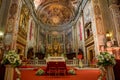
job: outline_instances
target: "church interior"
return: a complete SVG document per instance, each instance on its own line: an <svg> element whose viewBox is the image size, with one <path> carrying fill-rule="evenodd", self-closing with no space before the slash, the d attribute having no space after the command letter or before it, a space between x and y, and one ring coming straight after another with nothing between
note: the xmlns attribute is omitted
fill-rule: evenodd
<svg viewBox="0 0 120 80"><path fill-rule="evenodd" d="M120 80L120 0L0 0L0 80L57 80ZM105 54L103 53L113 56L114 60L115 60L114 65L112 63L109 65L109 63L97 64L100 61L97 58L98 55ZM18 55L20 60L21 65L17 66L20 62L14 63L16 59L15 55ZM15 54L8 57L12 52ZM9 62L10 59L14 62ZM110 59L108 55L107 60ZM7 61L5 58L9 58ZM86 78L87 74L89 76ZM104 55L103 57L102 59L104 59ZM111 66L110 68L107 66ZM10 65L15 65L13 66Z"/></svg>

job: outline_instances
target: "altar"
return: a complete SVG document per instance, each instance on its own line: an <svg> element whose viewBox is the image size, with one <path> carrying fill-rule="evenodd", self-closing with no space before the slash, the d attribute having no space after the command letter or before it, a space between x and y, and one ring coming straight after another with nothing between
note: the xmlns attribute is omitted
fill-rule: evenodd
<svg viewBox="0 0 120 80"><path fill-rule="evenodd" d="M61 73L65 75L67 73L67 69L66 64L64 57L48 57L47 62L46 60L47 64L46 73L50 75L51 74L56 74L54 75L58 74L62 74Z"/></svg>

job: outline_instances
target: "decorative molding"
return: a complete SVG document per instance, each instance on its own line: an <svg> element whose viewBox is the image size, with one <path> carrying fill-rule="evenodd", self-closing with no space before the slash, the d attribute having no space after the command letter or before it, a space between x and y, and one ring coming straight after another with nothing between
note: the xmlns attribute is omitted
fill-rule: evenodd
<svg viewBox="0 0 120 80"><path fill-rule="evenodd" d="M92 61L95 56L95 54L94 43L90 44L90 45L86 47L87 53L88 64L91 64Z"/></svg>
<svg viewBox="0 0 120 80"><path fill-rule="evenodd" d="M86 46L94 42L94 39L92 35L91 37L86 40L85 41L85 46Z"/></svg>
<svg viewBox="0 0 120 80"><path fill-rule="evenodd" d="M19 34L17 37L17 42L23 45L26 45L27 43L26 39L22 38Z"/></svg>
<svg viewBox="0 0 120 80"><path fill-rule="evenodd" d="M18 54L24 56L22 55L26 55L24 54L25 52L25 45L24 45L17 43L16 45L18 52Z"/></svg>

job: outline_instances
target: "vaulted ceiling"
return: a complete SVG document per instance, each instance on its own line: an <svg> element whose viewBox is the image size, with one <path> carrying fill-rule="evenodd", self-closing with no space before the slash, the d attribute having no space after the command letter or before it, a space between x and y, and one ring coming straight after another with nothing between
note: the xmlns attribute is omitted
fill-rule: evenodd
<svg viewBox="0 0 120 80"><path fill-rule="evenodd" d="M32 15L35 21L38 25L40 27L44 29L44 30L53 31L62 31L70 29L74 24L77 20L79 15L80 10L79 12L80 5L82 0L34 0L34 2L30 0L24 0L28 6L29 9L32 9L30 10L32 13Z"/></svg>

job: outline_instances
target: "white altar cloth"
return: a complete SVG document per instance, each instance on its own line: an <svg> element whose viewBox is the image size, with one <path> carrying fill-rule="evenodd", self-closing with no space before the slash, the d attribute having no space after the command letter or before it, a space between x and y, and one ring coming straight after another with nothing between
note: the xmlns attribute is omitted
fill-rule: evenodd
<svg viewBox="0 0 120 80"><path fill-rule="evenodd" d="M54 61L57 62L65 62L65 61L64 57L49 57L45 60L48 62Z"/></svg>

